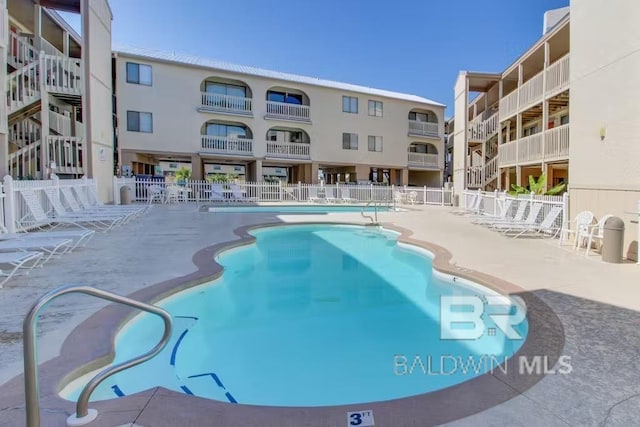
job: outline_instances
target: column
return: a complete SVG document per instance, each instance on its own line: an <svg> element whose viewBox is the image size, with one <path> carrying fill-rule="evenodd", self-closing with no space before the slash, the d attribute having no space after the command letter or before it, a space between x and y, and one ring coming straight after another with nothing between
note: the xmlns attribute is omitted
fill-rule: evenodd
<svg viewBox="0 0 640 427"><path fill-rule="evenodd" d="M192 180L197 181L203 180L203 166L201 157L197 154L192 154L191 156Z"/></svg>
<svg viewBox="0 0 640 427"><path fill-rule="evenodd" d="M69 34L67 31L63 31L63 54L68 57L69 55Z"/></svg>
<svg viewBox="0 0 640 427"><path fill-rule="evenodd" d="M41 124L40 137L41 141L40 160L42 179L49 179L48 172L50 169L52 162L62 162L66 154L64 148L62 148L62 158L58 159L54 157L53 159L48 158L48 137L50 133L49 120L49 95L46 90L45 73L41 71L40 76L41 106ZM42 67L44 53L40 51L40 63ZM63 166L67 166L60 164L56 164L56 167ZM55 173L55 170L51 170L51 173Z"/></svg>
<svg viewBox="0 0 640 427"><path fill-rule="evenodd" d="M516 185L522 185L522 167L520 166L516 166L516 181L517 181Z"/></svg>
<svg viewBox="0 0 640 427"><path fill-rule="evenodd" d="M37 51L41 51L42 23L42 7L38 4L34 4L34 47Z"/></svg>
<svg viewBox="0 0 640 427"><path fill-rule="evenodd" d="M546 71L548 67L549 63L549 44L547 40L544 45L544 53L543 76L543 86L542 109L541 146L542 156L543 163L545 159L546 145L546 132L548 128L549 110L549 105L546 99L546 88L547 84L546 79L547 75ZM543 174L544 172L544 163L543 166Z"/></svg>
<svg viewBox="0 0 640 427"><path fill-rule="evenodd" d="M318 174L319 164L316 162L312 162L311 165L311 176L306 180L309 182L314 184L318 184L319 180L318 178Z"/></svg>
<svg viewBox="0 0 640 427"><path fill-rule="evenodd" d="M404 168L400 170L401 179L402 179L401 185L406 186L408 185L409 179L408 181L409 176L409 172L408 168Z"/></svg>

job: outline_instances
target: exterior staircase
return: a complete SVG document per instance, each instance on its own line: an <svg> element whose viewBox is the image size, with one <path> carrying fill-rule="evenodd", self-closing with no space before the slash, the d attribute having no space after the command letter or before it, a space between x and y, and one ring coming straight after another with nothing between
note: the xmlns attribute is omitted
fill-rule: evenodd
<svg viewBox="0 0 640 427"><path fill-rule="evenodd" d="M9 36L9 44L7 52L7 64L15 70L8 74L6 82L9 150L9 174L16 178L29 178L42 177L46 169L55 163L55 174L83 175L84 143L81 137L71 136L71 118L48 110L48 128L46 133L42 131L42 107L49 104L49 96L53 96L70 105L80 105L82 92L81 64L79 59L66 57L43 38L40 42L42 50L38 52L29 36L22 36L11 32ZM78 131L76 122L76 135Z"/></svg>
<svg viewBox="0 0 640 427"><path fill-rule="evenodd" d="M484 157L482 155L482 145L476 147L474 151L470 154L470 159L474 165L467 168L467 188L495 189L499 175L498 160L498 142L496 137L499 130L499 117L497 112L491 115L486 114L480 115L472 120L469 124L467 131L469 141L482 143L486 147Z"/></svg>

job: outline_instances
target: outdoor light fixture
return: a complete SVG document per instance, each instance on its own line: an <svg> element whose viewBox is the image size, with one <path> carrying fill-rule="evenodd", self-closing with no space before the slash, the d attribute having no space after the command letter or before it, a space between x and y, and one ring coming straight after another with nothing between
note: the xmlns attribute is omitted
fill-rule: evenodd
<svg viewBox="0 0 640 427"><path fill-rule="evenodd" d="M601 126L599 130L599 134L601 141L605 141L604 140L606 136L606 128L603 126Z"/></svg>

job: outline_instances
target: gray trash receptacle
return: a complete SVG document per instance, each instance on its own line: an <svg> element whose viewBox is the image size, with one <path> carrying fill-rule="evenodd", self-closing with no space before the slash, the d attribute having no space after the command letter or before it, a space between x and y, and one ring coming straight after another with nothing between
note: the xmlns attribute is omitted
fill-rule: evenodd
<svg viewBox="0 0 640 427"><path fill-rule="evenodd" d="M611 263L622 263L624 240L624 235L625 225L623 220L617 217L611 217L605 221L603 229L602 260Z"/></svg>
<svg viewBox="0 0 640 427"><path fill-rule="evenodd" d="M131 204L132 200L131 189L128 185L125 185L120 188L120 204L125 205Z"/></svg>

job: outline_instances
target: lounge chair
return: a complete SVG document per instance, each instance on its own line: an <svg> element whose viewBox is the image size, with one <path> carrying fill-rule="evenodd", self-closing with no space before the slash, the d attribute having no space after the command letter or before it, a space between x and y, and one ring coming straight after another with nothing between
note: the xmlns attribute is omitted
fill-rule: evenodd
<svg viewBox="0 0 640 427"><path fill-rule="evenodd" d="M509 232L511 230L516 229L521 226L534 226L541 211L544 204L535 202L531 204L531 206L527 218L523 221L514 221L502 223L495 223L488 225L491 229L505 233Z"/></svg>
<svg viewBox="0 0 640 427"><path fill-rule="evenodd" d="M593 240L598 240L602 241L604 237L604 225L607 220L614 215L605 215L599 220L597 224L589 226L589 233L588 235L585 256L588 256L592 246Z"/></svg>
<svg viewBox="0 0 640 427"><path fill-rule="evenodd" d="M333 187L327 187L329 186L325 187L325 200L330 203L336 203L340 201L340 199L336 198L335 195L335 190L337 190Z"/></svg>
<svg viewBox="0 0 640 427"><path fill-rule="evenodd" d="M211 184L210 191L211 191L209 199L210 201L219 202L227 202L230 200L225 197L225 191L222 184Z"/></svg>
<svg viewBox="0 0 640 427"><path fill-rule="evenodd" d="M128 210L121 210L114 206L114 209L106 208L85 208L80 206L79 202L80 198L76 199L70 187L61 186L60 191L67 205L70 209L72 213L81 214L93 213L99 215L111 215L116 214L125 216L123 222L127 222L135 216L135 212ZM75 193L79 194L81 191Z"/></svg>
<svg viewBox="0 0 640 427"><path fill-rule="evenodd" d="M0 252L14 252L18 251L29 252L36 251L44 253L39 265L43 265L51 259L55 255L59 255L65 253L72 247L73 241L72 239L56 238L11 239L0 241Z"/></svg>
<svg viewBox="0 0 640 427"><path fill-rule="evenodd" d="M50 227L47 229L38 228L37 231L27 230L22 229L22 232L13 233L9 233L7 229L2 225L0 223L0 241L5 240L14 239L23 240L30 239L53 238L72 239L74 242L69 249L68 252L72 251L81 243L84 247L88 241L95 235L95 231L81 228L73 229L61 229L55 230ZM20 229L20 224L17 224Z"/></svg>
<svg viewBox="0 0 640 427"><path fill-rule="evenodd" d="M347 203L352 203L357 202L357 199L351 197L349 188L342 188L340 189L341 195L341 201Z"/></svg>
<svg viewBox="0 0 640 427"><path fill-rule="evenodd" d="M82 224L87 224L104 231L108 231L114 227L121 224L128 216L120 214L93 213L89 212L85 213L72 213L67 211L62 204L57 193L57 189L53 188L45 188L44 193L53 208L54 216L52 219L55 222L63 221L67 223L82 227Z"/></svg>
<svg viewBox="0 0 640 427"><path fill-rule="evenodd" d="M503 205L498 214L494 216L490 216L483 214L473 216L474 219L472 221L473 224L488 224L494 222L498 222L505 221L509 220L508 215L510 211L513 204L513 199L505 199ZM523 217L526 206L526 201L522 204L524 204L522 211L522 215L520 219Z"/></svg>
<svg viewBox="0 0 640 427"><path fill-rule="evenodd" d="M519 222L523 222L524 218L529 201L525 199L521 199L517 201L517 207L516 212L512 218L504 217L506 218L500 218L486 217L475 220L473 223L481 225L485 225L490 227L494 224L501 224Z"/></svg>
<svg viewBox="0 0 640 427"><path fill-rule="evenodd" d="M317 187L311 185L308 189L308 202L311 203L316 203L314 202L322 203L327 201L325 199L318 196L318 191Z"/></svg>
<svg viewBox="0 0 640 427"><path fill-rule="evenodd" d="M246 196L246 192L236 184L231 184L230 187L231 192L233 200L241 202L256 202L258 198L252 197L250 197Z"/></svg>
<svg viewBox="0 0 640 427"><path fill-rule="evenodd" d="M96 185L87 185L85 188L87 189L86 196L81 187L73 187L73 189L81 206L87 209L95 209L99 208L107 210L107 209L119 212L121 211L126 212L130 211L134 212L134 215L138 216L147 212L151 207L151 205L106 205L99 199Z"/></svg>
<svg viewBox="0 0 640 427"><path fill-rule="evenodd" d="M38 264L44 253L35 251L20 251L18 252L10 252L0 253L0 265L12 266L6 269L4 268L0 269L0 288L21 269L26 269L25 275Z"/></svg>
<svg viewBox="0 0 640 427"><path fill-rule="evenodd" d="M556 236L561 228L556 225L556 221L558 217L562 212L563 208L560 206L553 206L544 217L543 221L539 224L513 224L505 234L513 235L512 237L516 238L522 236L551 236L552 238Z"/></svg>

